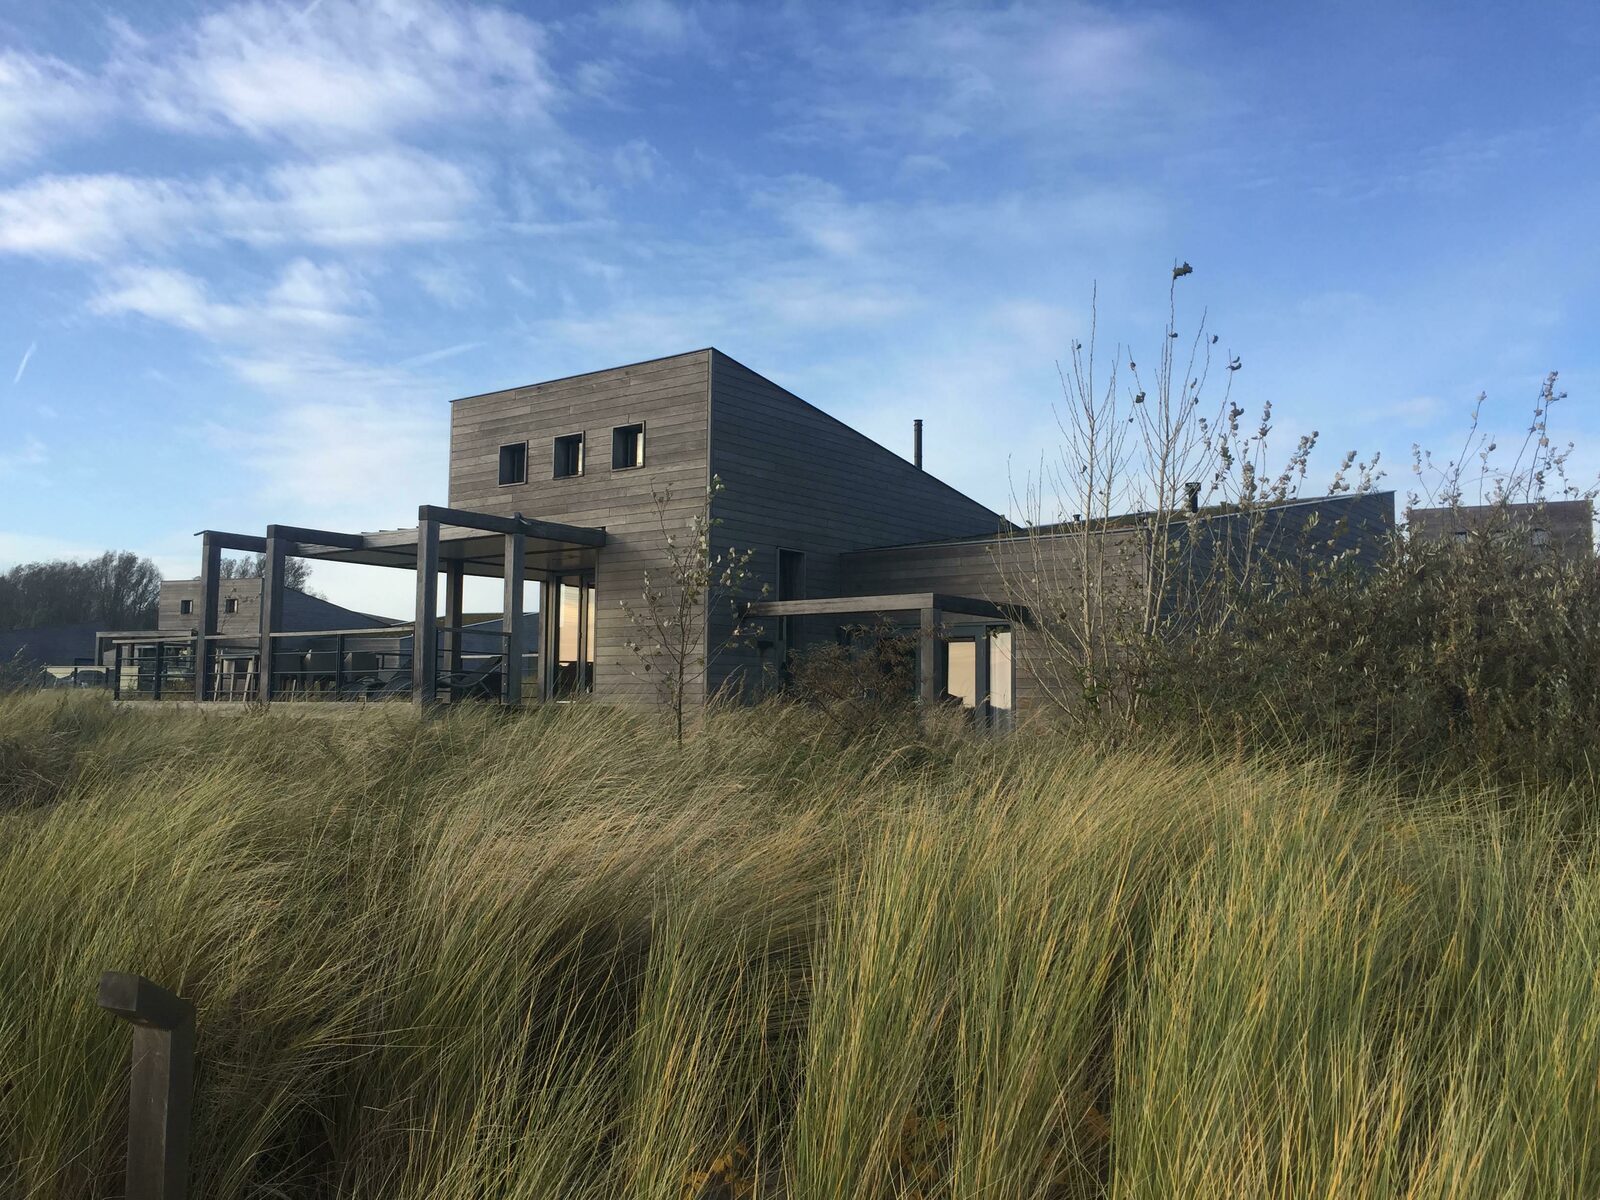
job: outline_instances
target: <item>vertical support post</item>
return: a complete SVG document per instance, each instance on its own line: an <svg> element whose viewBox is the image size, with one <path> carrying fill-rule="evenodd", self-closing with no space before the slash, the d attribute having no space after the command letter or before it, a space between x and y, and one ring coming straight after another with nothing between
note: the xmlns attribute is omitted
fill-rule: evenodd
<svg viewBox="0 0 1600 1200"><path fill-rule="evenodd" d="M521 531L504 535L504 583L502 629L505 652L503 675L505 682L503 691L504 703L509 706L520 706L522 679L522 624L525 571L525 537Z"/></svg>
<svg viewBox="0 0 1600 1200"><path fill-rule="evenodd" d="M334 677L334 696L336 700L341 697L345 673L346 636L340 633L336 638L336 657Z"/></svg>
<svg viewBox="0 0 1600 1200"><path fill-rule="evenodd" d="M437 698L438 642L437 604L438 600L439 546L439 526L436 520L419 517L416 563L416 603L412 671L413 701L420 712L433 707Z"/></svg>
<svg viewBox="0 0 1600 1200"><path fill-rule="evenodd" d="M539 652L540 676L540 695L542 701L551 702L556 699L558 674L557 660L559 649L559 582L556 576L546 575L540 579L541 633Z"/></svg>
<svg viewBox="0 0 1600 1200"><path fill-rule="evenodd" d="M114 666L112 700L121 700L122 667L123 650L121 643L115 643L114 648Z"/></svg>
<svg viewBox="0 0 1600 1200"><path fill-rule="evenodd" d="M974 719L979 731L986 731L991 727L992 713L989 701L990 693L990 640L991 626L980 627L974 638L974 676L975 694Z"/></svg>
<svg viewBox="0 0 1600 1200"><path fill-rule="evenodd" d="M942 621L942 613L936 608L921 609L918 652L919 701L926 708L930 709L937 705L945 693L944 660L939 632Z"/></svg>
<svg viewBox="0 0 1600 1200"><path fill-rule="evenodd" d="M125 1193L128 1200L184 1200L187 1194L195 1035L194 1008L189 1002L133 973L106 972L101 977L97 998L99 1006L134 1025L130 1085L129 1133Z"/></svg>
<svg viewBox="0 0 1600 1200"><path fill-rule="evenodd" d="M444 563L446 584L445 591L445 624L451 631L448 636L448 670L454 674L462 670L462 654L464 638L460 631L463 617L464 565L460 559L451 559Z"/></svg>
<svg viewBox="0 0 1600 1200"><path fill-rule="evenodd" d="M155 644L153 688L153 699L158 701L161 699L164 670L164 652L165 642L158 640Z"/></svg>
<svg viewBox="0 0 1600 1200"><path fill-rule="evenodd" d="M270 703L275 693L274 650L273 634L281 631L284 593L284 570L287 542L277 534L278 526L268 526L263 564L258 670L258 698L263 703Z"/></svg>
<svg viewBox="0 0 1600 1200"><path fill-rule="evenodd" d="M203 701L213 698L209 669L210 637L218 632L219 587L221 547L214 542L212 534L208 532L202 535L202 557L200 581L200 617L197 629L194 655L195 673L194 699Z"/></svg>

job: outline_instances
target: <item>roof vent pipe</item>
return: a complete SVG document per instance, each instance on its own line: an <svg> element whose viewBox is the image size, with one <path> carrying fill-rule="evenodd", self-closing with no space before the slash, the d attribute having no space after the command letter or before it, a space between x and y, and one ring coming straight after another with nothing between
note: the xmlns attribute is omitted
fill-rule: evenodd
<svg viewBox="0 0 1600 1200"><path fill-rule="evenodd" d="M1184 488L1186 495L1186 508L1190 514L1198 513L1201 487L1201 483L1192 481L1185 483Z"/></svg>
<svg viewBox="0 0 1600 1200"><path fill-rule="evenodd" d="M916 468L920 470L923 468L923 420L917 417L913 424L913 462Z"/></svg>

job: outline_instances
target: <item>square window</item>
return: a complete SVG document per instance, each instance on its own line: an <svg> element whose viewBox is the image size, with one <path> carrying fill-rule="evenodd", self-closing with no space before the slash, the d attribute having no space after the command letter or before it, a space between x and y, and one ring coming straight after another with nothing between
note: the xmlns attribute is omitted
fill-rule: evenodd
<svg viewBox="0 0 1600 1200"><path fill-rule="evenodd" d="M584 467L584 434L578 433L557 437L554 441L554 455L553 474L555 478L582 476Z"/></svg>
<svg viewBox="0 0 1600 1200"><path fill-rule="evenodd" d="M1551 542L1548 529L1536 528L1532 531L1531 540L1532 545L1539 548L1548 547Z"/></svg>
<svg viewBox="0 0 1600 1200"><path fill-rule="evenodd" d="M1454 534L1454 541L1458 544L1463 545L1467 544L1469 537L1468 531L1462 530L1457 530Z"/></svg>
<svg viewBox="0 0 1600 1200"><path fill-rule="evenodd" d="M237 597L228 597L225 601L225 606L224 611L228 614L237 614L239 607L239 601Z"/></svg>
<svg viewBox="0 0 1600 1200"><path fill-rule="evenodd" d="M644 465L644 443L645 431L643 423L615 427L613 431L613 453L612 466L614 470L635 468Z"/></svg>
<svg viewBox="0 0 1600 1200"><path fill-rule="evenodd" d="M191 615L193 611L193 599L180 599L180 615Z"/></svg>
<svg viewBox="0 0 1600 1200"><path fill-rule="evenodd" d="M499 452L499 467L498 482L500 486L523 484L527 479L527 443L501 445Z"/></svg>

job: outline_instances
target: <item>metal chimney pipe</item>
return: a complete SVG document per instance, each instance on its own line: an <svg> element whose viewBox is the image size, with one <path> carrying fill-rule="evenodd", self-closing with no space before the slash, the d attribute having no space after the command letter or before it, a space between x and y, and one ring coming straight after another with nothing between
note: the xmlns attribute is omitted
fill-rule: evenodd
<svg viewBox="0 0 1600 1200"><path fill-rule="evenodd" d="M917 417L914 421L914 436L913 459L915 467L919 470L923 468L923 420Z"/></svg>
<svg viewBox="0 0 1600 1200"><path fill-rule="evenodd" d="M1197 482L1188 482L1184 485L1186 496L1186 506L1189 513L1198 513L1201 484Z"/></svg>

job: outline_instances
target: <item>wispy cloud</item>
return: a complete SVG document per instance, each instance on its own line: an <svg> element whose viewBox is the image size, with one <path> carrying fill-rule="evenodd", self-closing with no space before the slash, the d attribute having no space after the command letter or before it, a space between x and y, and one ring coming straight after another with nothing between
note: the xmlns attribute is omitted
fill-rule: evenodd
<svg viewBox="0 0 1600 1200"><path fill-rule="evenodd" d="M102 82L81 70L50 56L28 54L19 50L0 48L0 164L28 161L41 153L49 142L75 130L87 127L110 110L109 96Z"/></svg>
<svg viewBox="0 0 1600 1200"><path fill-rule="evenodd" d="M37 349L37 341L32 341L24 352L16 370L13 381L13 387L20 383L32 357Z"/></svg>
<svg viewBox="0 0 1600 1200"><path fill-rule="evenodd" d="M225 239L260 245L374 246L442 240L462 236L486 197L467 168L415 150L390 150L279 164L256 180L215 176L196 181L110 174L45 176L0 192L0 251L43 258L95 260L182 244L192 246Z"/></svg>
<svg viewBox="0 0 1600 1200"><path fill-rule="evenodd" d="M125 267L111 273L109 284L90 301L90 310L102 315L137 315L211 338L266 342L312 334L336 335L353 330L358 318L348 309L363 304L367 298L342 266L322 266L297 258L285 267L276 282L258 299L230 303L214 299L205 280L172 267Z"/></svg>
<svg viewBox="0 0 1600 1200"><path fill-rule="evenodd" d="M446 360L467 353L484 345L483 341L473 341L460 343L410 357L399 361L396 366L403 368L411 368Z"/></svg>
<svg viewBox="0 0 1600 1200"><path fill-rule="evenodd" d="M146 117L176 129L218 133L236 130L252 137L319 146L368 142L466 117L491 114L498 120L543 121L560 98L560 90L546 61L547 35L538 23L504 8L456 5L429 0L341 0L336 4L310 5L258 0L226 6L176 34L147 36L125 27L120 69Z"/></svg>

